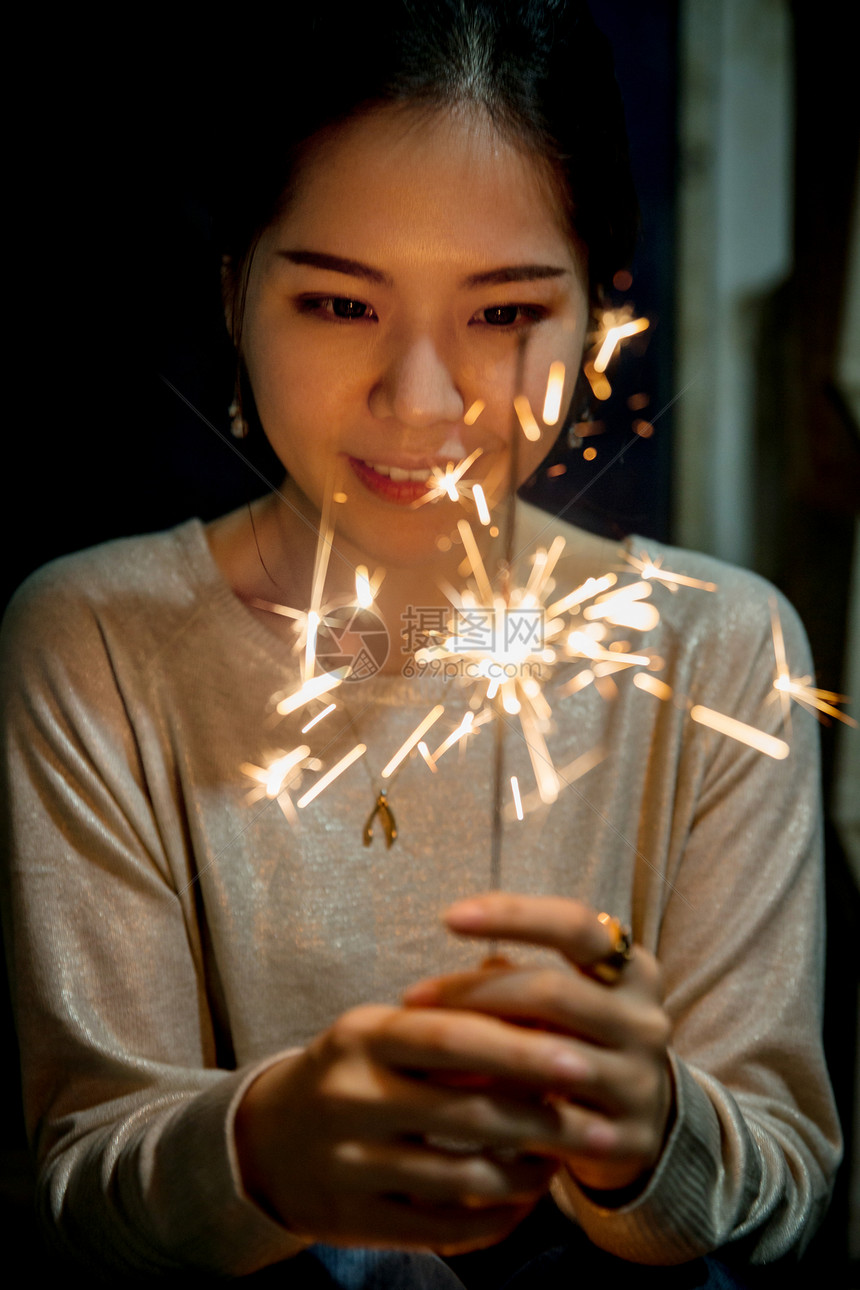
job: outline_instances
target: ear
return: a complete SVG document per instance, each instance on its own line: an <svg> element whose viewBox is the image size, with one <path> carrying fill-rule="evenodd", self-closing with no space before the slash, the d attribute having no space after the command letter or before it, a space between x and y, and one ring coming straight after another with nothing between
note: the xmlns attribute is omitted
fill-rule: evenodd
<svg viewBox="0 0 860 1290"><path fill-rule="evenodd" d="M233 258L228 255L223 255L221 262L221 284L222 304L227 330L235 346L236 342L236 319L235 312L237 297L237 289L236 276Z"/></svg>

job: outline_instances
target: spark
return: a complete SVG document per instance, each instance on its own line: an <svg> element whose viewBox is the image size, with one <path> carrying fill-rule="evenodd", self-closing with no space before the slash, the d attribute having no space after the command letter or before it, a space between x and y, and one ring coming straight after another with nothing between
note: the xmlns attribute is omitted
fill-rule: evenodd
<svg viewBox="0 0 860 1290"><path fill-rule="evenodd" d="M306 725L301 728L301 733L305 734L332 712L336 709L336 704L332 701L319 713L309 721Z"/></svg>
<svg viewBox="0 0 860 1290"><path fill-rule="evenodd" d="M629 305L617 310L604 310L601 316L601 327L591 338L595 343L585 359L583 370L595 397L602 402L611 396L611 386L605 374L608 365L622 341L647 329L650 325L649 320L643 317L634 318L632 309Z"/></svg>
<svg viewBox="0 0 860 1290"><path fill-rule="evenodd" d="M473 425L477 420L486 405L483 400L477 398L465 413L463 418L464 422L467 426Z"/></svg>
<svg viewBox="0 0 860 1290"><path fill-rule="evenodd" d="M663 570L663 556L654 561L649 558L646 552L641 552L638 557L625 551L624 556L625 561L640 573L643 580L648 581L659 581L667 585L671 591L676 591L678 586L685 586L714 592L718 590L717 584Z"/></svg>
<svg viewBox="0 0 860 1290"><path fill-rule="evenodd" d="M476 731L478 727L490 719L490 713L476 713L470 710L464 716L461 722L455 729L432 754L434 762L438 762L439 758L454 745Z"/></svg>
<svg viewBox="0 0 860 1290"><path fill-rule="evenodd" d="M436 705L401 746L381 772L381 779L389 778L408 754L419 742L428 729L444 714L444 705Z"/></svg>
<svg viewBox="0 0 860 1290"><path fill-rule="evenodd" d="M561 687L560 697L567 697L595 681L605 697L612 693L610 673L634 667L650 667L651 655L631 651L623 641L609 642L608 634L615 622L649 628L660 618L655 607L641 603L653 592L650 584L640 582L618 589L615 573L591 579L561 597L555 596L555 572L567 544L559 534L547 548L539 547L531 554L529 572L523 583L516 583L504 565L498 591L494 589L472 528L464 519L458 525L470 581L462 591L444 588L455 612L445 632L419 652L420 659L456 661L463 684L473 688L473 704L498 721L517 719L530 759L537 793L544 805L555 801L561 788L545 739L553 724L550 683L556 665L574 659L586 659L591 666ZM584 623L584 615L591 608L602 621Z"/></svg>
<svg viewBox="0 0 860 1290"><path fill-rule="evenodd" d="M586 360L583 370L595 397L600 401L608 400L612 392L611 385L603 373L597 372L591 360Z"/></svg>
<svg viewBox="0 0 860 1290"><path fill-rule="evenodd" d="M312 678L315 668L316 648L320 618L319 613L312 608L307 612L306 629L305 666L304 675Z"/></svg>
<svg viewBox="0 0 860 1290"><path fill-rule="evenodd" d="M491 518L483 489L480 484L476 483L472 486L472 494L477 510L479 519L482 525L489 526L491 522Z"/></svg>
<svg viewBox="0 0 860 1290"><path fill-rule="evenodd" d="M598 661L626 666L648 666L650 659L648 655L627 653L605 649L584 632L580 631L573 631L567 638L568 648L572 655Z"/></svg>
<svg viewBox="0 0 860 1290"><path fill-rule="evenodd" d="M437 773L437 767L434 759L430 753L429 749L425 741L422 740L417 743L417 749L428 766L432 773Z"/></svg>
<svg viewBox="0 0 860 1290"><path fill-rule="evenodd" d="M278 758L265 768L245 763L240 768L245 774L257 781L260 787L251 793L250 800L254 801L263 796L273 799L279 796L292 774L310 754L310 748L305 744L294 749L289 753Z"/></svg>
<svg viewBox="0 0 860 1290"><path fill-rule="evenodd" d="M616 349L622 340L626 339L647 329L650 325L648 319L641 317L608 326L602 343L593 361L594 370L598 373L604 373ZM606 312L605 319L614 317L610 310Z"/></svg>
<svg viewBox="0 0 860 1290"><path fill-rule="evenodd" d="M694 705L690 711L691 719L716 731L745 744L777 760L785 759L789 754L789 745L784 741L736 719L701 705Z"/></svg>
<svg viewBox="0 0 860 1290"><path fill-rule="evenodd" d="M633 682L637 687L652 694L658 698L665 701L670 699L673 694L672 687L657 678L642 672L634 674Z"/></svg>
<svg viewBox="0 0 860 1290"><path fill-rule="evenodd" d="M594 604L583 610L583 616L590 620L606 620L614 625L627 627L646 632L656 626L659 621L659 612L654 605L641 603L653 592L649 582L641 581L598 596Z"/></svg>
<svg viewBox="0 0 860 1290"><path fill-rule="evenodd" d="M600 578L589 578L577 588L548 607L547 616L552 618L559 614L563 614L586 600L591 599L615 585L617 581L615 574L610 573Z"/></svg>
<svg viewBox="0 0 860 1290"><path fill-rule="evenodd" d="M369 574L365 565L358 565L356 569L355 579L356 589L356 597L358 605L362 608L367 609L371 607L374 601L374 595L371 587Z"/></svg>
<svg viewBox="0 0 860 1290"><path fill-rule="evenodd" d="M514 405L519 422L525 436L530 442L537 442L541 436L540 428L536 420L529 401L525 395L517 395L514 400Z"/></svg>
<svg viewBox="0 0 860 1290"><path fill-rule="evenodd" d="M475 486L471 481L464 481L463 476L476 459L482 454L483 449L477 448L467 457L456 463L450 461L446 463L444 470L437 466L432 467L430 477L427 482L427 491L412 503L413 508L445 498L455 502L471 497Z"/></svg>
<svg viewBox="0 0 860 1290"><path fill-rule="evenodd" d="M836 708L833 704L850 702L848 697L834 692L812 687L810 674L799 678L779 677L773 682L773 688L780 693L788 695L821 719L820 713L836 718L848 725L855 728L859 725L854 718Z"/></svg>
<svg viewBox="0 0 860 1290"><path fill-rule="evenodd" d="M790 749L788 743L757 728L711 708L687 702L692 720L748 746L776 760L782 760L789 756ZM664 701L673 697L673 688L648 674L638 673L633 679L636 686Z"/></svg>
<svg viewBox="0 0 860 1290"><path fill-rule="evenodd" d="M476 541L470 525L464 520L460 520L457 527L473 573L477 583L481 600L484 605L490 605L494 603L493 591Z"/></svg>
<svg viewBox="0 0 860 1290"><path fill-rule="evenodd" d="M338 762L309 790L298 800L297 805L299 809L304 808L338 777L366 752L366 745L358 743Z"/></svg>
<svg viewBox="0 0 860 1290"><path fill-rule="evenodd" d="M606 750L601 746L597 746L580 755L557 771L558 780L565 787L569 787L603 761L607 755ZM524 814L530 814L544 805L538 791L529 794L522 802ZM505 812L506 818L511 818L512 813L509 805Z"/></svg>
<svg viewBox="0 0 860 1290"><path fill-rule="evenodd" d="M523 820L523 810L518 781L517 776L512 776L510 781L516 816L519 821Z"/></svg>
<svg viewBox="0 0 860 1290"><path fill-rule="evenodd" d="M565 364L561 361L555 361L550 365L542 417L545 424L552 427L557 424L559 418L564 385L565 371Z"/></svg>
<svg viewBox="0 0 860 1290"><path fill-rule="evenodd" d="M276 710L280 716L288 715L313 699L317 698L338 686L347 674L348 668L339 668L332 672L321 674L308 680L296 691L282 699L276 704Z"/></svg>
<svg viewBox="0 0 860 1290"><path fill-rule="evenodd" d="M771 598L770 604L773 646L776 665L776 673L772 689L782 698L784 722L789 723L791 697L822 721L828 716L833 717L856 729L858 724L856 720L838 709L834 704L850 702L848 697L834 692L813 687L811 675L792 677L790 673L781 622L775 600Z"/></svg>

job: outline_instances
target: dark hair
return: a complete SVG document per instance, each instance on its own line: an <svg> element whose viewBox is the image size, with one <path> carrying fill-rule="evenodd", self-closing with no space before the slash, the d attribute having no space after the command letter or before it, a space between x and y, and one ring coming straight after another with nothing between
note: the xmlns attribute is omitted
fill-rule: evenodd
<svg viewBox="0 0 860 1290"><path fill-rule="evenodd" d="M639 213L630 172L622 107L608 44L582 0L370 0L345 5L324 0L311 0L281 22L270 11L234 48L228 105L235 167L225 167L225 184L215 204L220 247L238 265L277 213L309 143L324 130L358 114L391 104L436 109L470 104L486 112L503 137L547 163L574 234L585 249L593 299L632 258Z"/></svg>

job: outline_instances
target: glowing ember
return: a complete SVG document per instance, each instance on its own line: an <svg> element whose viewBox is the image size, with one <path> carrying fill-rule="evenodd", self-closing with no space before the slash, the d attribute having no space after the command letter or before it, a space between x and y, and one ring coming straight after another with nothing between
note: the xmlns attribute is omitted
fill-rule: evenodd
<svg viewBox="0 0 860 1290"><path fill-rule="evenodd" d="M641 332L649 328L649 320L643 317L622 322L614 323L615 314L608 310L604 316L604 324L606 328L605 336L596 356L593 361L594 370L598 373L605 372L610 360L621 341ZM606 326L610 319L614 320Z"/></svg>
<svg viewBox="0 0 860 1290"><path fill-rule="evenodd" d="M472 486L473 496L477 510L479 519L482 525L489 526L491 522L491 518L482 486L477 483Z"/></svg>
<svg viewBox="0 0 860 1290"><path fill-rule="evenodd" d="M278 797L310 752L310 747L303 745L294 749L290 753L278 758L265 768L244 763L240 768L245 774L257 781L260 787L249 795L249 800L254 801L263 796L273 799Z"/></svg>
<svg viewBox="0 0 860 1290"><path fill-rule="evenodd" d="M348 753L317 781L315 785L298 800L297 805L300 809L304 808L321 793L351 765L366 752L366 745L359 743L352 748Z"/></svg>
<svg viewBox="0 0 860 1290"><path fill-rule="evenodd" d="M670 686L657 678L645 673L636 673L633 678L633 683L639 688L654 695L656 697L662 700L669 700L672 696L673 692Z"/></svg>
<svg viewBox="0 0 860 1290"><path fill-rule="evenodd" d="M622 341L647 329L650 324L645 317L634 318L632 307L626 306L618 310L603 310L600 320L600 329L590 338L595 346L590 350L582 369L597 400L605 401L611 396L611 387L605 373L612 358Z"/></svg>
<svg viewBox="0 0 860 1290"><path fill-rule="evenodd" d="M341 668L329 673L323 673L306 681L298 690L280 700L276 706L276 710L281 717L287 715L333 689L341 683L347 673L347 669Z"/></svg>
<svg viewBox="0 0 860 1290"><path fill-rule="evenodd" d="M559 418L564 385L565 371L565 364L560 361L554 361L550 367L542 416L544 423L549 426L557 424Z"/></svg>
<svg viewBox="0 0 860 1290"><path fill-rule="evenodd" d="M777 760L785 759L789 754L789 746L785 741L770 735L731 717L701 705L694 705L690 711L691 719L716 731L743 743Z"/></svg>
<svg viewBox="0 0 860 1290"><path fill-rule="evenodd" d="M444 705L437 705L422 721L387 764L381 773L381 778L385 779L390 777L408 754L422 739L427 730L444 714Z"/></svg>
<svg viewBox="0 0 860 1290"><path fill-rule="evenodd" d="M356 587L356 599L359 606L366 609L370 607L373 603L374 598L370 583L369 573L367 569L363 564L356 567L355 583Z"/></svg>
<svg viewBox="0 0 860 1290"><path fill-rule="evenodd" d="M625 561L639 572L645 581L659 581L665 584L674 592L678 586L697 588L711 592L717 592L717 584L670 572L662 569L663 556L652 562L645 551L638 556L625 552Z"/></svg>
<svg viewBox="0 0 860 1290"><path fill-rule="evenodd" d="M336 709L336 705L333 701L323 709L304 726L303 726L300 732L304 734L309 731L328 715Z"/></svg>
<svg viewBox="0 0 860 1290"><path fill-rule="evenodd" d="M523 820L524 816L518 781L517 776L511 776L511 788L516 816L518 820Z"/></svg>
<svg viewBox="0 0 860 1290"><path fill-rule="evenodd" d="M514 405L518 419L526 439L532 442L537 442L541 436L541 432L527 397L523 395L517 395L514 401Z"/></svg>
<svg viewBox="0 0 860 1290"><path fill-rule="evenodd" d="M791 697L821 720L831 716L856 729L858 722L833 705L850 702L847 697L834 692L812 687L812 676L791 677L787 659L783 632L775 601L770 599L773 645L776 663L776 674L773 684L773 690L783 698L783 719L788 720Z"/></svg>
<svg viewBox="0 0 860 1290"><path fill-rule="evenodd" d="M447 462L444 470L438 467L433 467L427 485L427 492L412 503L413 508L445 498L455 502L473 496L473 489L478 486L462 478L473 463L482 453L482 449L478 448L467 457L457 463Z"/></svg>

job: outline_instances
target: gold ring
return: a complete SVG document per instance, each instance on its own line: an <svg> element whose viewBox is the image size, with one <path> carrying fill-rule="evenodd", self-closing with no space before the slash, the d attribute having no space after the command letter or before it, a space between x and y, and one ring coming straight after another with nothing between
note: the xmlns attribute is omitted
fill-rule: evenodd
<svg viewBox="0 0 860 1290"><path fill-rule="evenodd" d="M598 919L614 936L614 945L605 955L588 966L586 970L589 975L606 985L615 985L620 978L626 966L631 961L633 946L631 929L625 926L616 918L604 912L597 915Z"/></svg>

